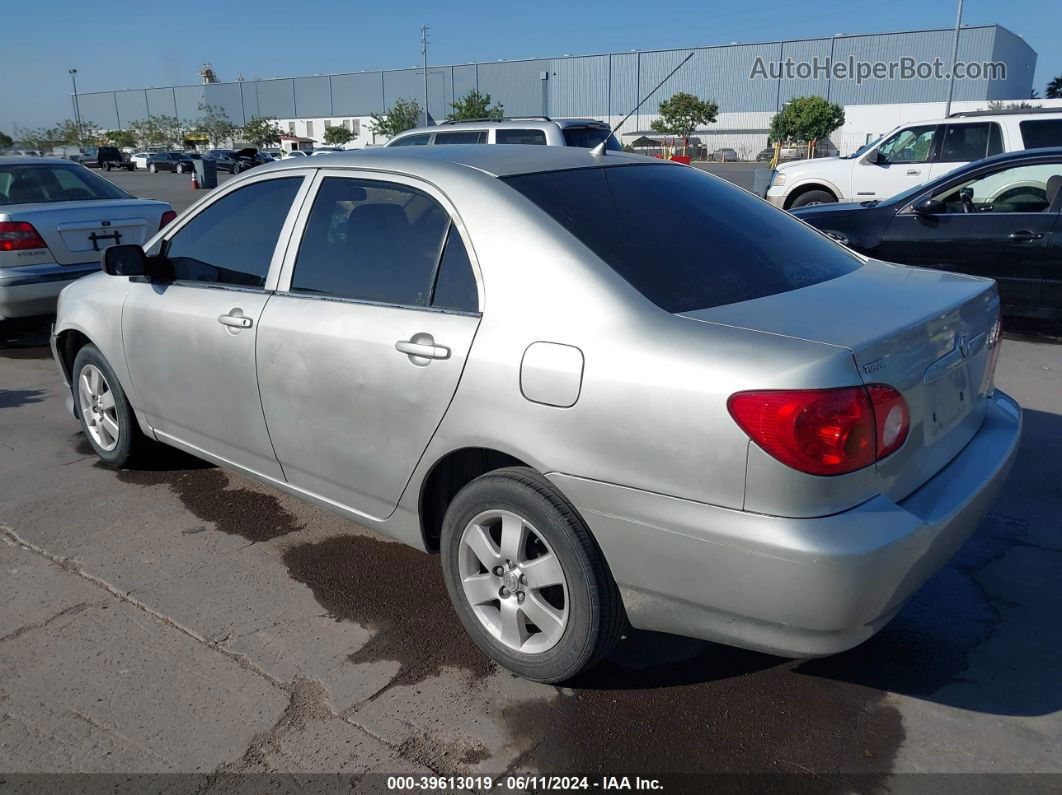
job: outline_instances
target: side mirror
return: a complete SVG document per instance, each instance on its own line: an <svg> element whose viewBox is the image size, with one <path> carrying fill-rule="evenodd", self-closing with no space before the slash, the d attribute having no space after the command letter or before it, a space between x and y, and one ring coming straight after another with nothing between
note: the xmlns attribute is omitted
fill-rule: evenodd
<svg viewBox="0 0 1062 795"><path fill-rule="evenodd" d="M919 201L913 205L912 210L917 214L925 216L939 214L946 211L946 207L945 202L931 198L926 198Z"/></svg>
<svg viewBox="0 0 1062 795"><path fill-rule="evenodd" d="M149 270L148 259L142 247L134 244L123 244L111 246L105 249L102 255L102 268L105 273L116 276L140 276L147 275Z"/></svg>

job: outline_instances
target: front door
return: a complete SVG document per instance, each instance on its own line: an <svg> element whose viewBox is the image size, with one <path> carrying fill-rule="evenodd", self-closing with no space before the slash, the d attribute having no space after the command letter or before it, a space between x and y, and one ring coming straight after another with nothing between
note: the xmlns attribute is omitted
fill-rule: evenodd
<svg viewBox="0 0 1062 795"><path fill-rule="evenodd" d="M460 230L435 190L414 181L381 181L336 175L322 178L298 248L292 245L278 294L267 303L258 335L258 374L264 411L274 449L291 484L376 519L390 515L454 395L480 319L477 283Z"/></svg>
<svg viewBox="0 0 1062 795"><path fill-rule="evenodd" d="M937 125L923 125L904 128L892 134L876 149L857 161L852 172L852 201L883 200L929 180L930 166L937 129Z"/></svg>
<svg viewBox="0 0 1062 795"><path fill-rule="evenodd" d="M950 270L996 279L1003 305L1017 308L1039 307L1043 299L1043 278L1050 252L1047 243L1059 214L1048 198L1048 183L1051 176L1062 173L1062 163L1005 167L945 186L930 198L940 202L939 211L929 215L918 214L907 208L896 215L886 233L877 256L909 264Z"/></svg>
<svg viewBox="0 0 1062 795"><path fill-rule="evenodd" d="M157 259L163 278L134 284L123 309L123 336L136 403L159 434L274 478L283 478L268 438L256 381L255 348L259 321L271 294L266 288L272 261L284 253L275 251L303 182L303 175L256 180L215 200L168 236Z"/></svg>

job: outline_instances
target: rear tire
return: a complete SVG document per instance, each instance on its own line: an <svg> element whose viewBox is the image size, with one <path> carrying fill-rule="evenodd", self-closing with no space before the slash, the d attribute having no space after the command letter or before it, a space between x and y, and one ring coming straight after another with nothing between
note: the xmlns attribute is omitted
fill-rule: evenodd
<svg viewBox="0 0 1062 795"><path fill-rule="evenodd" d="M799 195L790 205L788 209L795 209L801 207L819 204L837 203L837 199L831 192L824 190L811 190Z"/></svg>
<svg viewBox="0 0 1062 795"><path fill-rule="evenodd" d="M158 168L156 164L152 163L147 166L149 167L148 168L149 172L153 174L157 173Z"/></svg>
<svg viewBox="0 0 1062 795"><path fill-rule="evenodd" d="M442 527L441 556L444 576L451 601L465 629L484 652L501 665L527 679L552 683L568 680L600 661L615 646L625 625L625 615L617 587L601 553L581 517L547 479L530 468L514 467L492 471L468 483L449 504Z"/></svg>
<svg viewBox="0 0 1062 795"><path fill-rule="evenodd" d="M100 460L112 467L120 468L146 454L151 449L151 441L142 432L124 391L109 363L95 345L89 344L82 347L75 358L71 377L74 400L78 408L83 432Z"/></svg>
<svg viewBox="0 0 1062 795"><path fill-rule="evenodd" d="M183 164L178 164L175 169L176 174L183 174L184 172L184 168Z"/></svg>

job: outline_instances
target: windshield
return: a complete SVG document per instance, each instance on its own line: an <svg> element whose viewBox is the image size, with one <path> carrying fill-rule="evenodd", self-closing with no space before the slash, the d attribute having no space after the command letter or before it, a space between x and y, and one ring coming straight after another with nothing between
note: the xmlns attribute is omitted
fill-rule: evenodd
<svg viewBox="0 0 1062 795"><path fill-rule="evenodd" d="M854 159L859 157L882 140L883 136L878 138L861 146L857 150L842 159Z"/></svg>
<svg viewBox="0 0 1062 795"><path fill-rule="evenodd" d="M563 129L563 133L566 145L571 147L592 148L598 145L607 138L606 150L615 151L622 151L622 147L613 135L610 129L606 127L591 126L586 127L567 127Z"/></svg>
<svg viewBox="0 0 1062 795"><path fill-rule="evenodd" d="M672 313L705 309L785 292L839 277L861 267L860 259L802 222L743 190L696 169L661 164L620 166L548 172L507 177L505 181L545 211L653 303Z"/></svg>
<svg viewBox="0 0 1062 795"><path fill-rule="evenodd" d="M35 165L0 165L0 206L25 203L36 203L91 200L124 199L133 197L110 182L83 167L54 164Z"/></svg>

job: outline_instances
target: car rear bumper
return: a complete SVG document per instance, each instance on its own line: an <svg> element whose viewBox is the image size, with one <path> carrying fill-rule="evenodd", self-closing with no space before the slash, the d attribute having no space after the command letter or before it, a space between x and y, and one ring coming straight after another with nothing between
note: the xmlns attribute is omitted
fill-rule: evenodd
<svg viewBox="0 0 1062 795"><path fill-rule="evenodd" d="M65 266L53 263L10 268L0 268L0 320L54 313L59 292L67 285L76 279L99 270L98 262Z"/></svg>
<svg viewBox="0 0 1062 795"><path fill-rule="evenodd" d="M792 657L830 655L858 645L884 626L918 588L946 563L978 526L1008 473L1017 451L1021 432L1021 410L1015 401L998 391L991 400L982 428L955 459L914 493L898 503L881 496L840 514L812 519L791 519L737 511L560 474L549 477L583 513L620 587L629 620L634 627L675 633Z"/></svg>

